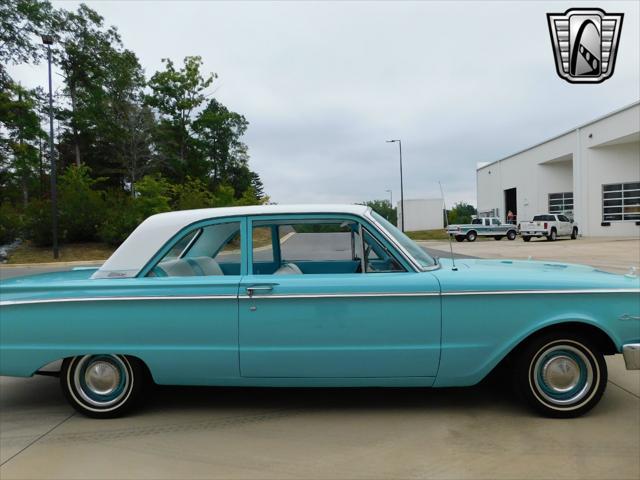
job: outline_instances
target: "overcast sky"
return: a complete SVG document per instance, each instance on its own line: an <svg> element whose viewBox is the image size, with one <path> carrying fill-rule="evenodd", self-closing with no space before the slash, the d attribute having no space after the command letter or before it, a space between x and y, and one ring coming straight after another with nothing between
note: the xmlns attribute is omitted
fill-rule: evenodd
<svg viewBox="0 0 640 480"><path fill-rule="evenodd" d="M639 2L434 2L248 2L90 1L86 3L104 16L107 23L118 27L125 45L137 54L148 77L161 67L161 59L167 57L179 62L187 55L201 55L206 70L220 75L214 87L216 97L231 109L245 115L250 124L245 140L250 149L251 167L262 176L267 194L277 203L352 202L389 197L385 190L392 189L395 203L400 194L397 145L384 143L389 138L403 139L405 198L439 197L438 179L442 181L448 203L462 200L476 204L475 171L477 163L496 160L640 99ZM614 77L598 85L572 85L556 75L545 13L576 7L600 7L609 12L625 14ZM14 68L15 78L28 85L45 84L44 69ZM54 2L58 7L75 8L78 2Z"/></svg>

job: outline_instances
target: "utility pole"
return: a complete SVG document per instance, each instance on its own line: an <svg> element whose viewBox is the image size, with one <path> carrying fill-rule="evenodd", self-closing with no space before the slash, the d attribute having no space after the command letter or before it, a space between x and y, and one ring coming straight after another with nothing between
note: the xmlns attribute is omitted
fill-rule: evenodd
<svg viewBox="0 0 640 480"><path fill-rule="evenodd" d="M50 174L51 180L51 196L52 218L52 232L53 254L54 259L59 259L58 233L58 219L57 196L57 184L56 161L54 152L53 137L54 133L53 124L53 110L52 87L52 66L51 46L53 43L53 35L43 35L42 40L43 44L47 45L48 71L49 101L49 143L51 170Z"/></svg>

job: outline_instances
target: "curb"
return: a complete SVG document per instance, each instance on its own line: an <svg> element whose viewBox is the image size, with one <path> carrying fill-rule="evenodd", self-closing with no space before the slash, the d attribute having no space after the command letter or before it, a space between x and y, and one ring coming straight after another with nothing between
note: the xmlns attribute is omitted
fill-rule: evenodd
<svg viewBox="0 0 640 480"><path fill-rule="evenodd" d="M106 260L95 260L79 261L59 262L37 263L8 264L0 264L0 269L21 268L28 268L53 267L58 266L62 267L67 266L84 266L82 265L90 266L99 265L103 264Z"/></svg>

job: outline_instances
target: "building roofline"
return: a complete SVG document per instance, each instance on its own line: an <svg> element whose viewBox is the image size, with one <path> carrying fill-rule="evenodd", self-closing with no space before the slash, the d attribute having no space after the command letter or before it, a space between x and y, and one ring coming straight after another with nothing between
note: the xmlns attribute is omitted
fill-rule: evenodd
<svg viewBox="0 0 640 480"><path fill-rule="evenodd" d="M478 171L491 166L520 154L528 151L557 139L571 133L622 112L634 107L640 105L640 100L610 112L578 126L533 145L486 164L475 169Z"/></svg>

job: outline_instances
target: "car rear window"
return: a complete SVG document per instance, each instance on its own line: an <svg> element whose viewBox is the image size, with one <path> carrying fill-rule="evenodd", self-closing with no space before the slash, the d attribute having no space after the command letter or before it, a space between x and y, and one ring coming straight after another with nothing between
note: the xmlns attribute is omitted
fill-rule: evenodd
<svg viewBox="0 0 640 480"><path fill-rule="evenodd" d="M552 215L536 215L535 217L534 215L533 221L554 221L556 220L554 216Z"/></svg>

